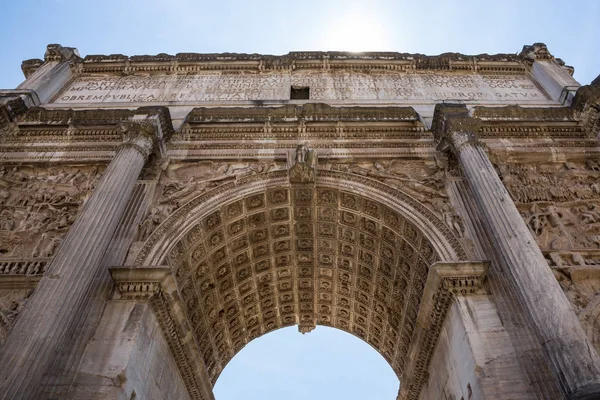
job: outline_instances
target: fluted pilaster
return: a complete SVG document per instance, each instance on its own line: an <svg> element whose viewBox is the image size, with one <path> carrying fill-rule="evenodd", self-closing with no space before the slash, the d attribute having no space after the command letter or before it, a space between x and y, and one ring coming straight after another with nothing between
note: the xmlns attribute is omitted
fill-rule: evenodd
<svg viewBox="0 0 600 400"><path fill-rule="evenodd" d="M543 255L490 161L483 146L477 139L476 134L479 121L463 114L448 118L437 126L443 129L442 141L456 156L475 197L475 201L483 218L484 225L490 234L494 248L504 270L524 306L564 393L568 399L591 399L600 394L600 360L595 350L589 344L579 321L570 304L549 268Z"/></svg>
<svg viewBox="0 0 600 400"><path fill-rule="evenodd" d="M102 273L102 259L125 208L137 179L153 146L153 129L150 124L130 123L122 126L124 133L124 142L107 168L90 198L66 235L63 243L48 267L45 275L41 280L0 351L0 398L4 400L31 399L42 398L42 380L55 359L67 350L64 345L74 333L82 316L89 312L90 305L89 298L101 283L97 276ZM104 274L110 275L107 269Z"/></svg>

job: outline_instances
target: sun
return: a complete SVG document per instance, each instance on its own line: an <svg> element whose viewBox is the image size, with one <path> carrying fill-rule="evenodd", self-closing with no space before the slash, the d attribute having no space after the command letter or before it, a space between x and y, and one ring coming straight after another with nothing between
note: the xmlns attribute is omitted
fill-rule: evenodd
<svg viewBox="0 0 600 400"><path fill-rule="evenodd" d="M383 24L379 20L368 14L365 15L356 13L352 13L341 17L332 22L331 26L324 38L324 45L328 50L358 52L369 51L379 51L389 49L389 37Z"/></svg>

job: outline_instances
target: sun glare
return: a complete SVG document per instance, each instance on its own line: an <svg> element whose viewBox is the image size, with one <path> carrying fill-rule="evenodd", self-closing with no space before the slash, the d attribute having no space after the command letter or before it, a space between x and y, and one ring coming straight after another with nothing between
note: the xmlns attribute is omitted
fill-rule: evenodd
<svg viewBox="0 0 600 400"><path fill-rule="evenodd" d="M386 35L386 30L381 21L370 15L365 15L354 13L343 16L339 19L332 21L331 27L326 35L324 43L328 50L359 52L389 50L389 36Z"/></svg>

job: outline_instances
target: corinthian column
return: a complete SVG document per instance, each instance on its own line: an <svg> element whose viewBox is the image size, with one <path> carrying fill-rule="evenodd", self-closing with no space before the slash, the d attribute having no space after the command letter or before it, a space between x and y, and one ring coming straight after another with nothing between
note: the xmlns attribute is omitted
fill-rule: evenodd
<svg viewBox="0 0 600 400"><path fill-rule="evenodd" d="M121 126L124 130L124 142L119 148L78 217L69 230L63 242L16 323L0 351L0 398L14 400L43 398L43 379L54 361L64 353L81 317L89 312L90 305L88 300L98 285L97 274L102 273L102 257L124 211L135 183L152 149L156 133L153 125L147 122L136 123L129 122Z"/></svg>
<svg viewBox="0 0 600 400"><path fill-rule="evenodd" d="M518 294L563 391L567 399L597 399L600 394L600 359L594 349L587 341L586 336L574 311L552 273L543 255L491 163L483 147L476 136L481 120L470 118L465 107L458 105L437 105L435 128L442 149L451 151L456 157L472 190L477 205L508 280Z"/></svg>

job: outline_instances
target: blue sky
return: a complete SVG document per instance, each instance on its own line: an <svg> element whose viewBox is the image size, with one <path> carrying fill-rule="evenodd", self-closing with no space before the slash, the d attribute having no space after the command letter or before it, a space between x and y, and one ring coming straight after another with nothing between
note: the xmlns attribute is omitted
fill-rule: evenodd
<svg viewBox="0 0 600 400"><path fill-rule="evenodd" d="M0 88L13 88L21 82L20 62L25 59L42 58L47 43L57 43L78 48L82 55L120 53L129 55L186 52L252 52L278 54L301 50L385 50L434 54L453 51L469 54L519 52L524 44L544 41L552 53L575 67L575 77L583 84L587 84L600 73L600 1L513 0L493 1L478 0L366 1L342 0L265 1L129 0L28 0L10 1L3 1L0 13L0 31L3 39L0 43Z"/></svg>
<svg viewBox="0 0 600 400"><path fill-rule="evenodd" d="M13 1L5 0L0 10L0 89L14 88L24 79L19 67L23 59L42 58L48 42L79 48L81 55L120 53L130 55L187 52L236 52L284 54L290 51L312 50L393 51L432 54L459 52L467 54L492 53L518 53L525 44L545 42L552 54L575 67L575 78L586 85L600 73L600 0L579 1L521 0L486 1L482 0L365 1L341 0L266 1L120 0L25 0ZM304 399L390 400L396 397L398 381L388 365L370 346L345 333L322 327L303 337L293 328L279 330L252 342L234 358L217 383L217 400L251 399Z"/></svg>
<svg viewBox="0 0 600 400"><path fill-rule="evenodd" d="M353 335L328 327L318 326L314 331L304 335L300 334L296 327L284 328L258 338L247 345L229 364L220 376L214 389L216 400L336 400L340 399L357 400L394 400L398 394L399 382L394 372L387 363L370 345Z"/></svg>

